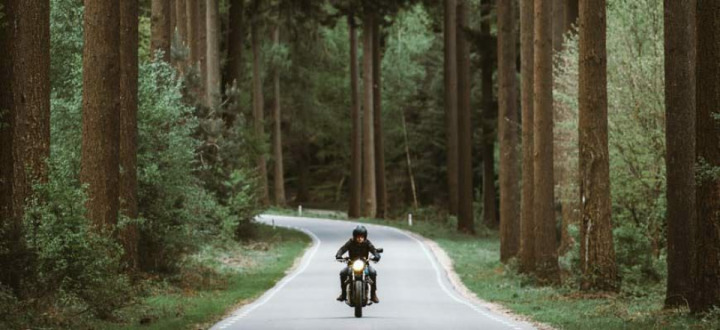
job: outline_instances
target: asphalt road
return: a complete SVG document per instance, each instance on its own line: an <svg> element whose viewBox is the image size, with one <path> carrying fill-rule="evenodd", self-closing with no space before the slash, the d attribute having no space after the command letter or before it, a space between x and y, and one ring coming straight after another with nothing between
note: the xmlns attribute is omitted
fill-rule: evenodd
<svg viewBox="0 0 720 330"><path fill-rule="evenodd" d="M254 302L237 310L229 317L214 325L212 329L435 329L534 329L531 324L515 321L472 303L457 293L428 247L420 241L394 228L365 224L368 228L368 238L375 246L384 248L382 260L374 266L378 273L378 293L380 303L363 308L363 318L354 318L353 309L334 299L340 294L339 273L343 265L335 261L334 256L339 247L348 239L357 222L278 216L262 216L259 221L302 230L313 237L313 246L307 251L299 265L273 288Z"/></svg>

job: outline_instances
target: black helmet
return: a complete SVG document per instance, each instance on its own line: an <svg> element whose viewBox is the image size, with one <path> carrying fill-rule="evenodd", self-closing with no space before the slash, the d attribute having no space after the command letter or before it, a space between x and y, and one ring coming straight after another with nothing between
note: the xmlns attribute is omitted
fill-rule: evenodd
<svg viewBox="0 0 720 330"><path fill-rule="evenodd" d="M362 237L367 238L367 230L363 225L359 225L353 230L352 235L353 233L353 238L355 238L359 236L364 236Z"/></svg>

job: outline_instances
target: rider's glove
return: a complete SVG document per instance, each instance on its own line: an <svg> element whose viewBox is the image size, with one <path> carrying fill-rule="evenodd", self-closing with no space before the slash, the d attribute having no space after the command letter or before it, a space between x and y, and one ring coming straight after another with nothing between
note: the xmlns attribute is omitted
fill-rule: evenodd
<svg viewBox="0 0 720 330"><path fill-rule="evenodd" d="M379 262L381 257L379 255L377 256L376 256L371 260L377 263L378 262Z"/></svg>

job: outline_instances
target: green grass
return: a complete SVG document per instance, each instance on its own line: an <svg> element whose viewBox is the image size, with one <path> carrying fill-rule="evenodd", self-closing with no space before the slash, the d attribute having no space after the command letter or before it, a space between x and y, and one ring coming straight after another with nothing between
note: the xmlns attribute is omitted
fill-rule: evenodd
<svg viewBox="0 0 720 330"><path fill-rule="evenodd" d="M208 328L223 316L243 302L248 302L258 297L277 283L309 244L310 240L304 233L281 228L273 229L269 226L259 225L258 239L241 244L232 243L221 246L209 247L194 257L189 267L170 283L153 283L149 289L152 294L137 304L119 311L118 318L125 321L121 323L95 323L87 326L91 328L114 329L189 329Z"/></svg>
<svg viewBox="0 0 720 330"><path fill-rule="evenodd" d="M453 262L455 270L465 285L481 299L502 305L516 313L560 329L720 329L720 311L702 318L688 314L688 310L663 310L662 305L664 298L664 280L625 290L616 295L588 294L581 293L572 282L572 276L567 274L568 279L563 287L544 287L534 285L532 279L517 273L513 264L504 265L499 260L499 237L498 232L481 227L477 227L478 234L471 236L456 232L454 218L446 222L423 219L416 219L412 227L408 226L406 220L361 219L358 221L397 227L412 231L435 241L446 251Z"/></svg>

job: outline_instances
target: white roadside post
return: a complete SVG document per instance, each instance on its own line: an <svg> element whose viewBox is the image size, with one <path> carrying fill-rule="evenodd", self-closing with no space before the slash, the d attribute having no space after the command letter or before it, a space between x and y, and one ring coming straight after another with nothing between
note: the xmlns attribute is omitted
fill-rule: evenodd
<svg viewBox="0 0 720 330"><path fill-rule="evenodd" d="M299 205L298 208L298 215L301 216L302 216L302 205Z"/></svg>
<svg viewBox="0 0 720 330"><path fill-rule="evenodd" d="M408 225L411 226L413 225L412 215L410 212L408 215Z"/></svg>
<svg viewBox="0 0 720 330"><path fill-rule="evenodd" d="M276 229L275 220L273 217L272 221L272 225L273 229Z"/></svg>

